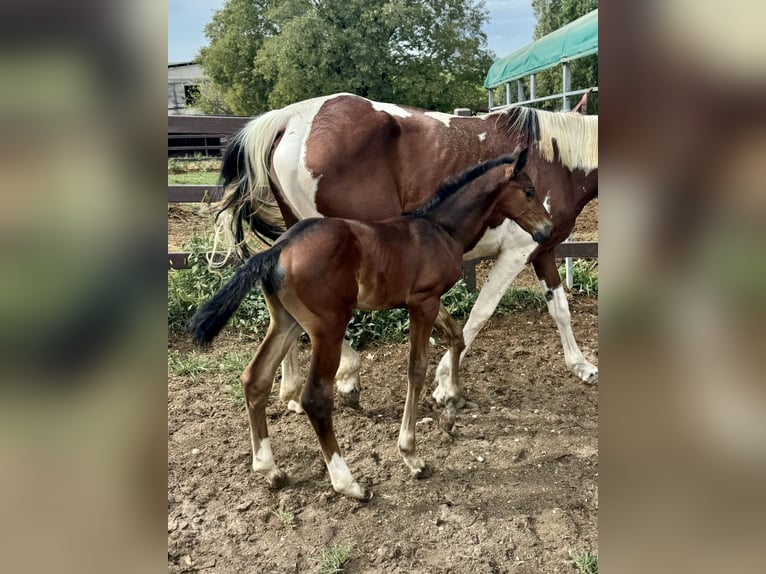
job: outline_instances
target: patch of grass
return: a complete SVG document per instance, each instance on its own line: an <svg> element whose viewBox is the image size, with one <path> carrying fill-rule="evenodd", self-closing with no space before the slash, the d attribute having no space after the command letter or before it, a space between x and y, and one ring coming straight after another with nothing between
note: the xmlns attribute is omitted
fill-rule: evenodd
<svg viewBox="0 0 766 574"><path fill-rule="evenodd" d="M584 574L598 574L598 556L588 551L584 551L582 552L570 552L571 563L576 567L578 571Z"/></svg>
<svg viewBox="0 0 766 574"><path fill-rule="evenodd" d="M577 294L583 294L590 297L596 297L598 294L598 262L595 260L575 259L573 263L572 277L573 281L571 292ZM563 283L566 276L566 270L565 265L559 266L559 273Z"/></svg>
<svg viewBox="0 0 766 574"><path fill-rule="evenodd" d="M168 327L171 332L182 332L186 330L189 320L199 306L206 302L236 271L236 267L228 266L218 269L209 269L204 254L212 248L212 239L195 237L192 241L182 246L183 250L191 252L189 260L191 268L171 271L168 275ZM256 288L248 294L231 320L230 325L239 330L260 335L264 334L269 322L269 313L260 290Z"/></svg>
<svg viewBox="0 0 766 574"><path fill-rule="evenodd" d="M548 307L543 294L539 289L510 287L504 294L499 303L497 308L499 313L527 310L531 309L539 311L543 311Z"/></svg>
<svg viewBox="0 0 766 574"><path fill-rule="evenodd" d="M213 172L217 174L220 170L221 164L221 159L208 157L198 154L191 156L176 157L168 158L168 174L176 174L196 172Z"/></svg>
<svg viewBox="0 0 766 574"><path fill-rule="evenodd" d="M323 549L317 562L319 567L319 574L326 574L341 573L345 571L344 566L349 558L351 549L347 546L335 544L328 549Z"/></svg>
<svg viewBox="0 0 766 574"><path fill-rule="evenodd" d="M168 184L194 185L209 185L213 186L217 184L219 176L218 171L211 171L209 172L193 172L168 174Z"/></svg>
<svg viewBox="0 0 766 574"><path fill-rule="evenodd" d="M178 376L187 377L196 382L200 374L210 371L210 363L207 357L195 351L184 354L177 351L171 351L168 355L168 370Z"/></svg>
<svg viewBox="0 0 766 574"><path fill-rule="evenodd" d="M292 529L296 527L296 517L295 513L292 509L288 507L273 509L271 513L280 520L281 523L287 528Z"/></svg>

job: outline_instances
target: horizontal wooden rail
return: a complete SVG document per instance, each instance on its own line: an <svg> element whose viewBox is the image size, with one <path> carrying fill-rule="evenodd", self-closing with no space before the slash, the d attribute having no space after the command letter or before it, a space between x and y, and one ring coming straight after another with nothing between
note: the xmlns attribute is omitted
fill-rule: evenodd
<svg viewBox="0 0 766 574"><path fill-rule="evenodd" d="M223 195L223 187L215 185L168 185L168 203L198 203L212 201L212 202L220 200Z"/></svg>
<svg viewBox="0 0 766 574"><path fill-rule="evenodd" d="M205 134L209 136L214 134L225 135L230 135L235 133L245 125L252 118L248 117L220 116L202 116L168 115L168 134L186 134L199 136Z"/></svg>

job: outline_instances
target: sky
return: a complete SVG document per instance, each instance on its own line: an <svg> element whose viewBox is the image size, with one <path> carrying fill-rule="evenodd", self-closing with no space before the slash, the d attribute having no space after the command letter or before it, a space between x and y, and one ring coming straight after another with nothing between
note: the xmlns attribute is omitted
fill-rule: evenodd
<svg viewBox="0 0 766 574"><path fill-rule="evenodd" d="M195 57L200 47L207 43L203 30L206 24L211 20L213 12L223 6L225 0L168 0L168 62L173 63L190 61ZM503 57L532 41L532 37L535 21L531 6L531 0L485 0L490 19L484 28L487 37L489 49L494 51L498 58Z"/></svg>

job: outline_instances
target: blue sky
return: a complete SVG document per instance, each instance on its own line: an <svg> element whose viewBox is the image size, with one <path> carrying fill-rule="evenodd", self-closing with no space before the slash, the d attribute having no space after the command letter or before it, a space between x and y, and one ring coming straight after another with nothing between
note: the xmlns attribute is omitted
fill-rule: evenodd
<svg viewBox="0 0 766 574"><path fill-rule="evenodd" d="M181 62L193 59L201 46L207 44L203 31L205 24L211 20L213 12L223 6L225 0L168 0L168 62ZM535 22L530 0L487 0L486 5L489 12L489 21L484 30L487 35L489 48L500 58L531 41Z"/></svg>

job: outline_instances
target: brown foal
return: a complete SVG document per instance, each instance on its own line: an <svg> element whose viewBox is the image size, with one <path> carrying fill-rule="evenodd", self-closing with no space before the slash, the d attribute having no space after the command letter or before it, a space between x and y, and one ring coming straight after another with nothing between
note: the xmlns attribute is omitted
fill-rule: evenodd
<svg viewBox="0 0 766 574"><path fill-rule="evenodd" d="M398 443L399 449L413 476L423 476L426 464L415 453L415 428L417 404L425 381L429 335L435 323L446 331L454 363L444 416L454 420L459 392L457 363L463 347L462 329L446 312L440 311L440 297L460 278L463 255L498 218L512 218L540 244L551 234L552 222L524 171L527 155L526 148L517 155L504 156L464 171L457 179L443 183L432 200L418 210L375 223L333 218L306 219L297 223L269 249L250 258L221 289L193 316L190 327L197 343L211 342L255 284L260 282L270 313L270 324L266 336L241 377L250 423L254 470L265 476L273 488L285 483L287 475L275 465L269 440L265 409L279 363L302 330L309 334L312 350L308 379L299 399L316 433L335 491L360 500L368 500L372 494L355 481L342 456L332 426L334 376L338 368L345 331L355 309L378 310L406 307L410 318L410 349L407 393Z"/></svg>

